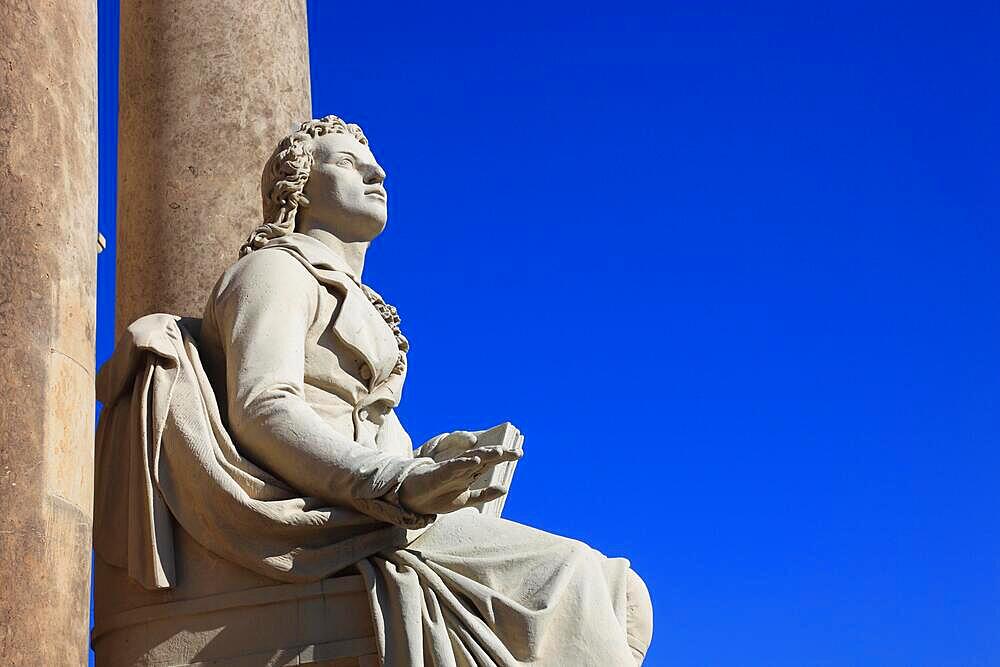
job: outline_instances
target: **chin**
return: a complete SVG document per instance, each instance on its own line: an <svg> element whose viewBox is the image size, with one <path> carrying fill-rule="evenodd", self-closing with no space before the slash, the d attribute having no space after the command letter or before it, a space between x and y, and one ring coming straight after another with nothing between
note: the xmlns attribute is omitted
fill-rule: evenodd
<svg viewBox="0 0 1000 667"><path fill-rule="evenodd" d="M335 214L330 217L336 221L337 235L346 241L370 241L382 233L386 225L387 211L384 203L364 202L349 208L342 208Z"/></svg>
<svg viewBox="0 0 1000 667"><path fill-rule="evenodd" d="M377 225L373 227L372 231L373 231L372 237L373 239L381 234L385 230L386 224L386 219L382 218Z"/></svg>
<svg viewBox="0 0 1000 667"><path fill-rule="evenodd" d="M369 240L371 240L380 235L386 227L387 217L384 210L377 215L368 215L358 221L359 223L358 228L360 235Z"/></svg>

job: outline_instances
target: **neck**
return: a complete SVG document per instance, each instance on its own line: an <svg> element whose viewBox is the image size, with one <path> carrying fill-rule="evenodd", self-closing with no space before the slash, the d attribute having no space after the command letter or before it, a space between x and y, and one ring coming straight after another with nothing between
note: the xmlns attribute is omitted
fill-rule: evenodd
<svg viewBox="0 0 1000 667"><path fill-rule="evenodd" d="M319 241L328 247L344 261L354 274L358 281L362 280L365 258L370 241L346 241L328 230L317 228L308 228L302 233Z"/></svg>

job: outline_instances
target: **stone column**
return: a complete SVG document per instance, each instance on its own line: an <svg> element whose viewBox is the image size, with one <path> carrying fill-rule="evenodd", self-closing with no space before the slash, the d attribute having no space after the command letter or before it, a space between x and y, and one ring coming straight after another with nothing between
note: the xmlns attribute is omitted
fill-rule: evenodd
<svg viewBox="0 0 1000 667"><path fill-rule="evenodd" d="M139 316L153 312L200 316L208 293L221 271L237 257L240 244L260 219L260 171L275 145L297 123L311 118L305 0L122 0L119 134L117 260L117 325L119 331Z"/></svg>
<svg viewBox="0 0 1000 667"><path fill-rule="evenodd" d="M93 0L26 0L0 3L0 274L4 283L0 303L0 497L0 665L82 665L87 664L93 468L95 294L97 238L96 9Z"/></svg>

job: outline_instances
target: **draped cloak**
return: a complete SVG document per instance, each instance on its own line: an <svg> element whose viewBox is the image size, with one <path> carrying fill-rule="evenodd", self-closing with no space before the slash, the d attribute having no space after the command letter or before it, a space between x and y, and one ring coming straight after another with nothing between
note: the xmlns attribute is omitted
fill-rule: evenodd
<svg viewBox="0 0 1000 667"><path fill-rule="evenodd" d="M150 590L176 586L172 530L176 521L204 547L227 560L280 582L314 582L354 566L366 580L380 658L385 666L487 667L574 666L614 667L634 664L625 638L627 560L605 557L585 544L467 509L437 517L412 513L398 503L395 493L409 470L430 460L417 456L395 414L406 373L397 341L350 271L330 250L310 237L294 234L276 240L229 267L213 291L202 322L159 313L133 322L98 376L98 397L105 405L98 428L96 457L95 548L101 557Z"/></svg>

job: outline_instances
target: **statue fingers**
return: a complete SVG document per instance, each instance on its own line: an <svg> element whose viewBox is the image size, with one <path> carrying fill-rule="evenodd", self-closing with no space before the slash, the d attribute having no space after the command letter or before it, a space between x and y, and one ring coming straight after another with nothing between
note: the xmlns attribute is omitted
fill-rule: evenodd
<svg viewBox="0 0 1000 667"><path fill-rule="evenodd" d="M443 461L452 458L464 455L475 446L477 436L471 432L463 431L456 431L444 435L436 442L434 447L428 450L429 455L437 461Z"/></svg>
<svg viewBox="0 0 1000 667"><path fill-rule="evenodd" d="M467 504L476 504L490 501L501 497L506 494L506 490L500 487L491 486L487 488L470 492Z"/></svg>
<svg viewBox="0 0 1000 667"><path fill-rule="evenodd" d="M450 459L440 464L444 479L443 483L449 483L466 484L473 479L482 470L483 464L483 457L476 455L472 456L463 456Z"/></svg>
<svg viewBox="0 0 1000 667"><path fill-rule="evenodd" d="M459 430L460 431L454 431L446 435L444 439L449 445L460 446L467 450L474 447L478 439L477 435L471 432Z"/></svg>
<svg viewBox="0 0 1000 667"><path fill-rule="evenodd" d="M441 448L441 444L450 433L441 433L430 439L421 446L417 452L417 456L435 458L438 452Z"/></svg>
<svg viewBox="0 0 1000 667"><path fill-rule="evenodd" d="M485 466L490 467L494 466L500 463L519 460L523 454L520 450L503 449L498 447L489 447L487 448L479 448L471 450L466 454L473 454L482 458Z"/></svg>
<svg viewBox="0 0 1000 667"><path fill-rule="evenodd" d="M523 456L523 449L511 449L507 450L504 450L503 455L504 453L503 460L506 461L515 461L520 460Z"/></svg>
<svg viewBox="0 0 1000 667"><path fill-rule="evenodd" d="M477 456L481 458L485 461L499 460L503 455L505 451L501 448L497 447L478 447L470 450L466 452L466 456Z"/></svg>

